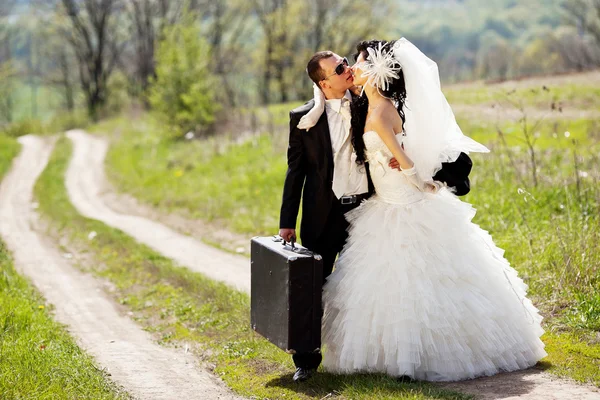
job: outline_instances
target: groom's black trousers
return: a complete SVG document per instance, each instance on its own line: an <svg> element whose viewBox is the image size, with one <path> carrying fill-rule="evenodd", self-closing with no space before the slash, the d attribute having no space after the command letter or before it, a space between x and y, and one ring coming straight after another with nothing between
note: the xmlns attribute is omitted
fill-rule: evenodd
<svg viewBox="0 0 600 400"><path fill-rule="evenodd" d="M321 255L323 262L323 285L326 278L331 274L337 255L343 248L348 236L347 230L349 224L344 217L344 214L360 205L360 201L350 204L341 204L339 200L334 196L332 207L326 223L322 232L314 243L302 243L308 249ZM321 351L317 348L315 352L298 353L293 355L294 364L298 367L308 369L316 369L322 361Z"/></svg>

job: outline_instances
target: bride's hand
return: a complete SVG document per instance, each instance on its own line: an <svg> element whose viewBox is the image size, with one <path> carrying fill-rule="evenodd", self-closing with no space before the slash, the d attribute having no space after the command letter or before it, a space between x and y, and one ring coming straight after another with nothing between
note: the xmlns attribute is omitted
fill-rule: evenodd
<svg viewBox="0 0 600 400"><path fill-rule="evenodd" d="M354 95L359 96L360 96L362 89L362 87L360 86L354 85L349 89Z"/></svg>
<svg viewBox="0 0 600 400"><path fill-rule="evenodd" d="M401 171L400 165L396 158L392 158L389 163L388 165L391 169L395 169L399 171Z"/></svg>
<svg viewBox="0 0 600 400"><path fill-rule="evenodd" d="M442 182L436 181L428 181L430 182L425 182L424 192L436 193L442 188L445 186Z"/></svg>
<svg viewBox="0 0 600 400"><path fill-rule="evenodd" d="M325 96L319 86L313 83L313 87L314 105L312 109L300 119L297 128L303 130L308 130L317 124L318 121L323 113L325 109L325 103L326 101Z"/></svg>

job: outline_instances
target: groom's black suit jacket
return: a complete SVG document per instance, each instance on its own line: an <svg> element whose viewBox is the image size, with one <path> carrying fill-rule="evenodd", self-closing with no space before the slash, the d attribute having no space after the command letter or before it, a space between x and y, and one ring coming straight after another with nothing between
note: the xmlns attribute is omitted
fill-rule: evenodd
<svg viewBox="0 0 600 400"><path fill-rule="evenodd" d="M314 246L326 223L335 198L332 188L334 168L332 146L326 112L323 112L317 124L308 130L301 130L297 128L299 121L314 105L314 99L290 112L290 134L287 154L288 158L288 168L285 179L280 217L280 228L295 228L300 201L302 197L302 218L300 229L302 244L309 249ZM369 176L369 191L373 193L373 187ZM366 167L368 176L368 165Z"/></svg>

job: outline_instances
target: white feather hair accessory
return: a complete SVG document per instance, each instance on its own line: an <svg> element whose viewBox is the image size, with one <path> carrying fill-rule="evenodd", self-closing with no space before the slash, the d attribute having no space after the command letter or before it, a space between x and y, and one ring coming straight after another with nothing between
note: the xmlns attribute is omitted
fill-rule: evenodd
<svg viewBox="0 0 600 400"><path fill-rule="evenodd" d="M399 75L398 72L401 68L394 56L394 52L391 50L386 53L383 50L384 44L380 42L378 48L367 47L368 56L367 61L361 62L358 67L362 70L362 75L368 78L367 83L382 90L388 90L390 82L394 79L399 79Z"/></svg>

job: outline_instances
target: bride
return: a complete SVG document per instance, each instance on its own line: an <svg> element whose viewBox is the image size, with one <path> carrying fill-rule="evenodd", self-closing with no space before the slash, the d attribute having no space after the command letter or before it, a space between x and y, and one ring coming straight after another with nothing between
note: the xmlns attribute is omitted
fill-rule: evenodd
<svg viewBox="0 0 600 400"><path fill-rule="evenodd" d="M363 92L352 104L353 141L358 164L369 163L376 194L346 215L350 225L347 243L324 287L323 341L325 370L336 373L378 372L430 381L453 381L528 368L546 355L542 341L541 316L526 295L527 287L503 256L503 250L495 246L489 234L471 222L475 212L471 205L461 201L445 186L431 178L440 168L442 162L454 161L460 152L487 151L485 147L463 135L441 90L437 65L404 38L393 42L377 41L361 42L357 47L357 63L353 66L354 84L363 86ZM390 167L389 162L394 157L399 164L401 172Z"/></svg>

